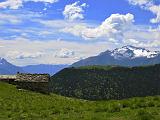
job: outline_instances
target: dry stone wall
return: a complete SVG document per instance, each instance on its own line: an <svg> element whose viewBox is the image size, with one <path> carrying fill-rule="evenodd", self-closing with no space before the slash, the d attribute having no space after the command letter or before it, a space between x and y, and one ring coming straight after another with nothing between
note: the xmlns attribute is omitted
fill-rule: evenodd
<svg viewBox="0 0 160 120"><path fill-rule="evenodd" d="M5 75L2 76L1 74L0 78L0 82L7 82L7 83L16 85L18 89L23 89L30 90L38 92L45 93L49 94L49 85L50 75L48 74L33 74L17 73L17 75L13 76L6 75L4 76Z"/></svg>
<svg viewBox="0 0 160 120"><path fill-rule="evenodd" d="M50 78L50 75L48 74L30 74L18 73L16 76L16 81L27 82L48 82Z"/></svg>
<svg viewBox="0 0 160 120"><path fill-rule="evenodd" d="M38 92L45 93L49 94L49 85L50 75L48 74L29 74L21 73L17 73L15 83L17 86L17 88L21 89L25 89L34 91Z"/></svg>

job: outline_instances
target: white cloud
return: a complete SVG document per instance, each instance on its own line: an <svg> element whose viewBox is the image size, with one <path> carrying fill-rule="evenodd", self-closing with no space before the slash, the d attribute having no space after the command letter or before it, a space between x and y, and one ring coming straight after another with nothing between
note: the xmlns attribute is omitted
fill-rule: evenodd
<svg viewBox="0 0 160 120"><path fill-rule="evenodd" d="M7 23L16 24L23 22L17 17L15 15L7 14L0 13L0 24L9 24Z"/></svg>
<svg viewBox="0 0 160 120"><path fill-rule="evenodd" d="M80 2L78 2L80 1L76 2L72 4L66 5L64 10L63 13L64 17L69 20L71 21L79 19L84 19L83 11L84 13L84 10L82 9L87 7L87 5L88 4L84 3L80 5L79 6Z"/></svg>
<svg viewBox="0 0 160 120"><path fill-rule="evenodd" d="M8 51L8 53L6 53L6 56L11 58L14 59L38 59L40 56L41 58L44 53L40 52L30 53L31 52L27 52L13 51Z"/></svg>
<svg viewBox="0 0 160 120"><path fill-rule="evenodd" d="M38 2L51 3L54 3L60 1L58 0L24 0L22 1L29 2L27 1Z"/></svg>
<svg viewBox="0 0 160 120"><path fill-rule="evenodd" d="M128 28L132 26L132 24L134 21L134 16L131 14L129 13L125 15L115 14L113 14L108 18L100 25L99 26L94 28L90 28L86 26L81 24L77 25L67 28L67 27L62 30L63 32L70 33L76 36L80 36L84 38L85 39L95 39L99 38L114 39L118 39L123 36L124 31L128 30Z"/></svg>
<svg viewBox="0 0 160 120"><path fill-rule="evenodd" d="M154 1L152 0L128 0L130 4L135 5L137 5L141 7L141 8L149 11L156 15L156 18L154 18L150 20L152 24L153 23L160 23L160 5L158 5L154 4Z"/></svg>
<svg viewBox="0 0 160 120"><path fill-rule="evenodd" d="M128 31L124 33L125 43L126 44L131 44L137 46L154 48L155 47L159 47L160 45L160 29L159 27L155 28L150 28L146 27L142 28L139 26L134 26L134 28L132 28Z"/></svg>
<svg viewBox="0 0 160 120"><path fill-rule="evenodd" d="M7 0L3 2L0 2L0 8L7 8L7 7L11 9L19 9L17 8L24 6L22 5L23 1L21 0Z"/></svg>
<svg viewBox="0 0 160 120"><path fill-rule="evenodd" d="M96 55L107 50L107 49L111 49L116 48L120 46L131 44L135 46L146 47L153 49L160 46L160 29L158 28L156 29L149 29L146 31L141 31L143 30L137 31L129 31L125 34L125 38L124 43L120 43L116 45L115 42L105 41L107 42L92 42L82 43L70 41L61 40L39 41L31 41L27 39L22 38L18 38L14 40L0 40L0 45L2 46L0 52L0 57L6 58L8 61L14 64L19 65L40 64L71 64L83 58L84 58ZM154 36L152 37L147 37L149 36Z"/></svg>
<svg viewBox="0 0 160 120"><path fill-rule="evenodd" d="M139 5L142 6L147 4L151 4L151 0L128 0L131 4L135 5Z"/></svg>
<svg viewBox="0 0 160 120"><path fill-rule="evenodd" d="M99 54L101 52L111 48L111 47L110 43L105 42L91 43L82 43L60 40L40 41L31 41L27 39L22 38L18 38L14 40L0 40L0 45L3 46L0 51L0 57L6 58L8 61L14 64L19 65L38 64L70 64L79 60L79 59L84 58L95 55Z"/></svg>
<svg viewBox="0 0 160 120"><path fill-rule="evenodd" d="M53 4L52 3L58 2L58 0L7 0L3 2L0 2L0 8L6 8L13 9L17 9L23 6L23 3L26 2L32 1L33 2L38 2L49 3Z"/></svg>
<svg viewBox="0 0 160 120"><path fill-rule="evenodd" d="M154 5L150 7L149 10L153 12L157 17L152 19L151 20L152 23L160 23L160 4L159 6L157 5L158 6Z"/></svg>
<svg viewBox="0 0 160 120"><path fill-rule="evenodd" d="M75 57L75 52L65 48L61 48L63 49L58 50L55 55L56 58L68 58Z"/></svg>
<svg viewBox="0 0 160 120"><path fill-rule="evenodd" d="M67 26L63 29L61 30L62 32L69 33L75 36L79 36L87 40L92 40L99 41L104 40L111 43L119 45L126 45L131 44L136 46L145 47L149 47L151 48L160 46L160 27L154 28L153 28L150 26L143 26L135 25L134 22L134 16L131 14L122 15L118 14L113 14L108 18L101 24L96 27L88 27L88 25L86 24L79 23L71 25L72 26Z"/></svg>

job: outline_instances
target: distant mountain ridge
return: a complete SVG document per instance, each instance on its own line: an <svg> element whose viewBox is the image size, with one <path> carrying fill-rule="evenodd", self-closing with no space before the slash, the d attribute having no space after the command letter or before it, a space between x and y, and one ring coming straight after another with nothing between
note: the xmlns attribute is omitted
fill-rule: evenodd
<svg viewBox="0 0 160 120"><path fill-rule="evenodd" d="M13 65L3 58L0 57L0 74L6 75L7 74L12 74L10 75L15 74L18 72L23 72L23 69L20 67Z"/></svg>
<svg viewBox="0 0 160 120"><path fill-rule="evenodd" d="M123 46L125 47L115 49L111 51L110 50L104 51L106 52L101 53L97 56L90 57L86 59L84 59L73 64L71 65L74 67L86 66L93 65L111 65L128 66L141 66L146 65L159 64L160 62L160 52L158 51L150 51L144 48L137 47L131 46L127 45L129 46Z"/></svg>
<svg viewBox="0 0 160 120"><path fill-rule="evenodd" d="M158 51L150 51L144 48L137 47L131 46L128 45L121 48L119 48L112 50L108 50L99 54L98 56L89 57L89 58L81 60L71 65L71 67L78 67L82 66L99 65L104 66L108 65L125 66L132 66L130 67L136 66L151 65L156 64L160 64L160 52ZM38 65L30 65L21 67L13 65L3 58L0 57L0 74L16 74L17 72L34 73L47 73L51 75L55 74L56 73L64 68L69 67L69 65L65 65L61 64L57 65L42 64Z"/></svg>
<svg viewBox="0 0 160 120"><path fill-rule="evenodd" d="M51 65L47 64L31 65L21 67L17 66L16 66L10 63L5 59L0 57L0 75L10 75L18 73L16 72L27 73L47 73L51 75L52 75L65 68L69 66L67 65L60 64L58 65Z"/></svg>
<svg viewBox="0 0 160 120"><path fill-rule="evenodd" d="M38 64L40 65L30 65L22 67L22 70L23 68L24 72L29 73L47 73L51 75L52 75L69 66L67 65L62 64L56 65L42 64Z"/></svg>

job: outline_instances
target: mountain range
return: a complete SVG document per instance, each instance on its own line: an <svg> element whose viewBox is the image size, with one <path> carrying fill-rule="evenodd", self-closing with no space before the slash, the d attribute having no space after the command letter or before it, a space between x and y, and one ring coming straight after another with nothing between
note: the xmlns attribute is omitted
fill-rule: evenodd
<svg viewBox="0 0 160 120"><path fill-rule="evenodd" d="M52 75L65 68L69 66L67 65L60 64L58 65L51 65L47 64L31 65L21 67L17 66L16 66L10 63L5 59L4 58L0 58L0 73L1 75L10 74L10 75L15 74L18 72L25 73L47 73L51 75Z"/></svg>
<svg viewBox="0 0 160 120"><path fill-rule="evenodd" d="M63 69L67 67L78 67L82 66L99 65L105 66L109 65L124 66L130 66L128 67L139 66L148 65L159 64L160 62L160 52L158 51L150 51L144 48L137 47L131 46L124 46L124 47L113 49L115 50L108 50L99 54L99 55L87 58L88 59L84 59L72 64L71 66L62 64L56 65L43 64L35 65L30 65L21 67L13 65L3 58L0 58L0 74L16 74L17 72L30 73L47 73L51 75L52 75Z"/></svg>
<svg viewBox="0 0 160 120"><path fill-rule="evenodd" d="M141 66L155 64L159 64L160 62L160 52L158 51L150 51L144 48L137 47L131 46L123 46L125 47L115 49L111 51L110 50L104 51L106 52L101 53L97 56L90 57L86 59L84 59L73 64L71 65L74 67L86 66L93 65L110 65L127 66L131 66L129 67L137 66Z"/></svg>
<svg viewBox="0 0 160 120"><path fill-rule="evenodd" d="M10 75L15 74L18 72L24 72L22 68L14 65L10 63L6 60L4 58L0 58L0 74L12 74Z"/></svg>
<svg viewBox="0 0 160 120"><path fill-rule="evenodd" d="M23 69L25 73L47 73L51 75L52 75L69 66L67 65L62 64L56 65L42 64L38 64L40 65L30 65L22 67L22 69Z"/></svg>

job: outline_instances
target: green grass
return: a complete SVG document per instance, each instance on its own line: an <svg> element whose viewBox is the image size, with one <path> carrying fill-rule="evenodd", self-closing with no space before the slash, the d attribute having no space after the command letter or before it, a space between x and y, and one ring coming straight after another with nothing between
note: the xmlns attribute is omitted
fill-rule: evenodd
<svg viewBox="0 0 160 120"><path fill-rule="evenodd" d="M4 83L0 83L0 120L160 120L160 96L140 98L134 98L126 100L116 101L87 101L64 97L53 94L49 95L46 95L29 91L21 90L17 90L15 86Z"/></svg>

